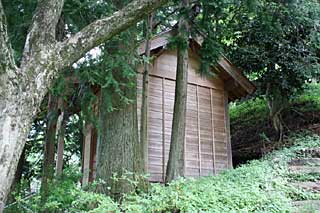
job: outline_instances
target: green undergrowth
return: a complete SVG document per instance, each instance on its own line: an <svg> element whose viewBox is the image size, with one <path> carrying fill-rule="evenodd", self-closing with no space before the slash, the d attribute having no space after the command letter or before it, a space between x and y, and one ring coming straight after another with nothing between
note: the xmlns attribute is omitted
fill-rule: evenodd
<svg viewBox="0 0 320 213"><path fill-rule="evenodd" d="M65 178L65 181L53 187L50 197L45 205L39 205L39 196L35 196L31 199L25 200L19 199L16 212L26 212L27 210L31 212L41 212L44 208L48 212L142 212L140 213L148 212L291 212L292 208L290 203L294 200L305 200L320 199L319 195L299 189L291 184L294 178L306 178L308 176L293 177L288 170L287 162L294 158L299 157L299 151L311 147L320 147L320 137L315 135L295 135L290 138L295 145L290 148L286 148L280 151L276 151L260 160L255 160L234 170L226 171L216 176L205 177L198 179L181 179L173 182L167 186L159 184L152 184L148 193L126 195L121 203L117 203L107 196L92 192L84 191L70 178ZM311 175L309 178L318 178Z"/></svg>
<svg viewBox="0 0 320 213"><path fill-rule="evenodd" d="M269 112L265 98L253 98L255 99L250 99L243 102L239 102L231 105L230 110L230 116L231 122L238 123L238 124L254 126L255 121L256 123L265 122L268 118L268 112ZM314 111L320 111L320 83L312 83L307 85L303 93L299 96L291 101L287 109L288 111L293 110L301 112Z"/></svg>
<svg viewBox="0 0 320 213"><path fill-rule="evenodd" d="M308 87L301 96L300 96L292 103L306 103L305 107L304 105L304 110L307 111L320 110L320 84L318 83L313 83L315 84L310 84Z"/></svg>
<svg viewBox="0 0 320 213"><path fill-rule="evenodd" d="M290 179L293 181L305 182L308 181L314 182L320 180L320 173L311 173L307 174L289 174L288 177Z"/></svg>
<svg viewBox="0 0 320 213"><path fill-rule="evenodd" d="M266 101L263 97L260 97L234 103L231 104L230 111L230 120L233 155L233 161L236 166L244 163L249 160L261 158L264 154L280 147L291 145L289 144L283 143L288 141L278 141L279 137L279 133L273 128L272 123L269 118L269 110ZM320 135L320 84L317 83L307 84L303 93L289 102L281 113L281 119L284 126L284 138L287 138L291 134L308 130Z"/></svg>
<svg viewBox="0 0 320 213"><path fill-rule="evenodd" d="M255 99L250 99L245 101L245 102L233 104L230 108L230 117L231 121L237 120L241 120L241 122L245 124L247 123L251 125L252 125L252 122L259 122L266 119L268 115L268 110L266 102L264 98L253 98Z"/></svg>

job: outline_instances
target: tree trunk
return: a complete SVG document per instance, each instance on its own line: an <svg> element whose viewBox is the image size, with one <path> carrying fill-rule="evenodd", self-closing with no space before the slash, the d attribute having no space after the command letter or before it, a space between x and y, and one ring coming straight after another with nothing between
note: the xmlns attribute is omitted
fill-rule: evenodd
<svg viewBox="0 0 320 213"><path fill-rule="evenodd" d="M19 160L18 164L14 178L11 188L10 194L7 202L8 204L11 203L15 202L15 198L13 194L15 192L20 191L20 188L18 188L22 177L24 162L25 164L25 149L24 149Z"/></svg>
<svg viewBox="0 0 320 213"><path fill-rule="evenodd" d="M56 130L58 118L58 104L57 97L52 94L49 94L48 106L47 121L47 126L44 145L45 145L44 154L43 166L42 171L41 190L41 199L43 203L47 201L46 200L49 194L49 186L51 183L53 179L54 175L54 167L55 163L54 159L55 155L55 150Z"/></svg>
<svg viewBox="0 0 320 213"><path fill-rule="evenodd" d="M131 103L118 110L114 110L113 112L107 112L101 104L100 107L100 115L101 129L97 151L97 178L105 181L107 185L112 188L108 192L105 187L101 190L105 193L113 195L116 198L120 198L124 192L125 193L133 191L134 187L125 179L121 179L127 172L132 173L140 173L143 166L139 165L142 161L139 151L140 146L138 138L137 113L136 103ZM131 99L135 100L136 94L135 90L131 89L130 94ZM112 179L113 175L119 178L118 182ZM106 91L103 88L102 93L102 101ZM134 179L134 174L127 176L130 179Z"/></svg>
<svg viewBox="0 0 320 213"><path fill-rule="evenodd" d="M150 61L150 39L152 32L152 25L153 27L152 19L152 15L150 14L147 19L146 24L146 31L145 35L146 39L145 56L148 61L144 61L144 66L142 92L141 118L140 137L140 142L142 146L142 156L144 164L144 171L147 172L148 168L148 107L149 83Z"/></svg>
<svg viewBox="0 0 320 213"><path fill-rule="evenodd" d="M269 116L272 123L273 128L275 129L278 135L278 140L280 143L283 139L284 133L284 126L282 118L282 111L286 108L288 103L288 99L287 98L282 96L280 92L277 88L272 88L272 85L269 83L267 86L266 96L266 100L268 105L269 111Z"/></svg>
<svg viewBox="0 0 320 213"><path fill-rule="evenodd" d="M100 108L101 136L98 143L97 168L97 177L107 182L107 186L111 187L111 189L108 193L103 187L103 192L109 194L118 199L125 193L132 192L135 188L128 179L134 180L136 174L142 174L143 166L141 146L138 136L137 109L136 101L137 95L136 90L136 86L132 88L128 88L129 83L136 85L137 80L135 76L125 77L117 70L113 70L115 79L126 86L122 89L125 96L134 101L131 103L123 104L118 94L113 92L112 97L113 102L112 103L116 109L111 112L106 111L106 108L102 104L109 100L105 98L112 88L103 88L102 90ZM108 53L112 55L117 54L126 54L126 58L129 64L135 50L135 33L131 29L128 33L132 39L125 45L123 45L123 41L117 40L111 43L107 49ZM123 1L119 0L114 0L113 3L118 9L122 7ZM120 179L116 181L112 177L114 176ZM121 49L122 51L118 53L116 49Z"/></svg>
<svg viewBox="0 0 320 213"><path fill-rule="evenodd" d="M22 85L20 88L15 88L14 81L10 81L8 80L5 86L1 87L0 92L0 162L0 212L2 212L8 193L9 193L11 184L14 178L15 172L22 152L25 144L28 133L31 127L32 117L30 117L35 115L34 108L30 95L25 95L26 93L21 91L26 91Z"/></svg>
<svg viewBox="0 0 320 213"><path fill-rule="evenodd" d="M83 56L86 52L111 38L140 20L147 14L169 1L167 0L134 0L121 10L108 17L97 20L63 42L59 42L55 41L55 28L61 13L64 2L63 0L49 0L45 1L39 1L26 41L20 68L18 68L14 62L12 50L7 33L6 21L3 7L0 0L0 109L0 212L2 212L12 183L17 165L28 135L33 119L36 115L42 101L55 80L65 67L66 68Z"/></svg>
<svg viewBox="0 0 320 213"><path fill-rule="evenodd" d="M53 180L54 174L55 146L57 126L59 114L58 103L59 98L54 95L50 93L48 103L47 124L47 128L45 140L45 148L43 166L43 171L41 185L41 198L43 203L45 202L48 196L49 190L49 185ZM58 41L63 41L65 33L65 27L63 17L61 16L58 21L57 26L55 30L55 39Z"/></svg>
<svg viewBox="0 0 320 213"><path fill-rule="evenodd" d="M184 45L178 46L177 53L177 61L176 82L175 93L174 110L172 128L170 149L169 156L166 173L166 182L169 182L180 177L184 177L184 152L185 132L186 116L187 94L188 72L188 64L189 30L189 26L185 13L180 17L179 24L179 28L178 37L183 40ZM189 6L189 0L183 0L181 3L181 8L186 10Z"/></svg>

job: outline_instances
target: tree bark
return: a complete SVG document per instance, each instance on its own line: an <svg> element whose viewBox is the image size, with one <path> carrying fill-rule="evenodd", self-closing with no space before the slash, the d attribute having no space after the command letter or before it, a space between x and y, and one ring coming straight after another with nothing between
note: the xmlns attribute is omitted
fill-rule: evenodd
<svg viewBox="0 0 320 213"><path fill-rule="evenodd" d="M152 25L153 27L152 18L152 14L150 14L147 19L146 24L146 31L145 35L146 39L145 56L147 61L144 62L143 82L142 85L142 98L141 113L141 117L140 138L140 142L142 146L142 157L144 164L144 171L147 172L148 168L148 107L149 83L150 61L150 40L152 32Z"/></svg>
<svg viewBox="0 0 320 213"><path fill-rule="evenodd" d="M21 65L18 69L14 63L12 51L8 37L4 12L1 1L0 2L0 45L1 49L0 58L0 172L0 212L3 211L4 205L12 183L17 165L25 143L33 119L36 115L39 108L40 104L60 72L62 73L63 68L67 67L80 58L90 49L106 41L112 37L143 18L143 16L167 2L169 0L136 0L130 3L120 11L118 11L109 17L98 20L89 25L67 40L62 42L58 42L54 40L55 28L58 22L64 2L63 0L40 0L37 7L29 33L27 37Z"/></svg>
<svg viewBox="0 0 320 213"><path fill-rule="evenodd" d="M179 28L178 37L183 40L184 45L178 46L177 53L177 61L176 82L175 91L174 112L173 117L171 139L169 156L166 173L166 182L169 182L180 177L184 177L184 151L185 133L186 117L187 95L188 71L188 64L189 56L188 58L189 36L189 26L186 14L182 14L180 18L179 23ZM183 0L181 3L181 9L187 9L189 6L189 0Z"/></svg>
<svg viewBox="0 0 320 213"><path fill-rule="evenodd" d="M24 121L31 109L21 109L19 103L21 103L21 106L29 104L20 101L23 100L19 86L19 80L17 77L17 68L14 62L12 49L8 38L5 14L1 0L0 3L0 49L1 47L0 56L0 172L0 212L2 212L8 195L10 191L11 184L13 181L20 157L24 147L16 144L21 141L25 142L27 134L28 124Z"/></svg>
<svg viewBox="0 0 320 213"><path fill-rule="evenodd" d="M37 6L28 35L27 36L24 48L22 61L20 66L24 66L29 63L29 59L33 59L37 60L36 57L41 57L42 53L50 51L50 50L44 48L54 48L56 40L56 27L59 21L64 3L64 0L38 0ZM30 70L31 74L36 74Z"/></svg>
<svg viewBox="0 0 320 213"><path fill-rule="evenodd" d="M19 160L18 164L14 178L11 188L10 194L8 199L7 204L12 203L16 201L13 193L19 191L20 191L20 184L19 186L22 176L23 172L23 168L25 161L25 149L24 149Z"/></svg>
<svg viewBox="0 0 320 213"><path fill-rule="evenodd" d="M101 136L98 144L97 167L97 178L104 180L111 189L107 194L112 195L115 199L120 199L124 193L132 192L135 188L127 179L134 179L136 174L141 174L143 167L141 145L138 136L137 109L136 101L137 96L136 89L127 87L130 83L136 85L137 80L135 76L125 77L119 73L119 70L113 70L115 79L122 84L127 85L122 89L126 97L134 101L131 103L123 104L118 94L112 94L113 105L117 108L111 112L106 111L102 104L106 102L106 94L109 93L111 88L103 88L101 98L100 108ZM121 49L126 56L127 60L130 60L135 50L135 37L136 33L130 30L130 35L132 39L124 46L123 41L117 40L114 42L107 48L108 54L117 54L117 48ZM122 1L116 0L112 3L118 8L122 7ZM116 182L112 177L114 176L119 178ZM105 187L102 192L106 192Z"/></svg>
<svg viewBox="0 0 320 213"><path fill-rule="evenodd" d="M102 106L100 112L101 128L103 131L100 136L97 149L98 152L97 157L97 178L105 181L107 186L111 187L110 191L106 190L106 186L101 191L112 196L119 198L123 195L121 194L133 191L134 187L125 179L120 178L128 172L129 172L127 178L133 179L134 175L129 173L140 173L142 168L140 164L141 160L141 155L137 152L137 148L139 147L136 103L126 105L124 108L109 113L104 111ZM113 175L120 179L117 182L112 179ZM132 90L132 94L130 98L134 98L135 94Z"/></svg>
<svg viewBox="0 0 320 213"><path fill-rule="evenodd" d="M67 40L57 45L58 51L62 57L58 57L61 61L59 65L65 67L69 65L80 58L83 54L87 52L91 49L108 40L128 28L154 10L158 8L169 0L136 0L131 2L124 7L120 10L114 13L112 16L98 20L90 24L79 32Z"/></svg>
<svg viewBox="0 0 320 213"><path fill-rule="evenodd" d="M5 13L2 5L2 3L0 0L0 50L1 48L0 55L0 77L4 75L8 69L16 69L15 63L14 62L13 53L10 42L9 41L7 30ZM0 81L0 83L3 82L1 81ZM1 80L2 80L1 78L0 79Z"/></svg>
<svg viewBox="0 0 320 213"><path fill-rule="evenodd" d="M269 110L269 116L273 127L278 134L278 141L282 141L283 140L284 132L284 126L282 118L282 111L286 108L288 103L288 99L287 98L282 96L280 92L277 88L273 88L270 82L267 86L266 95L266 99Z"/></svg>

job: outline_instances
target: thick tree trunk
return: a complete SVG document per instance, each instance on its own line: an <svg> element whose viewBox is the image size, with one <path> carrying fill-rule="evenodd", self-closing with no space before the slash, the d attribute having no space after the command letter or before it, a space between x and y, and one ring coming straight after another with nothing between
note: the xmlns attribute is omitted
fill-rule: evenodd
<svg viewBox="0 0 320 213"><path fill-rule="evenodd" d="M100 115L101 129L97 151L97 178L106 181L107 186L111 187L110 191L106 190L106 186L102 189L104 193L113 195L116 198L120 198L123 193L131 192L134 188L134 186L130 185L129 180L120 178L128 172L129 172L127 178L131 179L135 178L134 175L129 173L141 173L142 167L141 162L142 162L140 150L139 151L140 146L138 138L137 113L136 103L131 103L118 110L114 110L113 112L106 112L105 108L101 105L100 108ZM135 101L136 91L132 89L128 89L132 91L126 91L131 93L129 97ZM103 102L105 89L102 89L102 104ZM112 178L114 175L120 179L116 181Z"/></svg>
<svg viewBox="0 0 320 213"><path fill-rule="evenodd" d="M55 150L56 132L58 117L58 98L52 94L49 94L48 106L47 121L47 126L44 145L44 156L42 172L41 191L41 198L42 202L45 202L48 196L49 192L49 185L50 185L52 181L54 176L55 154Z"/></svg>
<svg viewBox="0 0 320 213"><path fill-rule="evenodd" d="M134 101L133 103L123 104L117 93L113 94L113 104L117 109L111 112L107 112L105 107L101 104L106 103L105 97L108 92L110 95L110 88L103 88L102 93L100 107L101 136L98 144L97 167L97 178L104 180L111 189L107 194L110 194L117 199L121 198L122 194L125 193L132 192L135 188L127 179L135 179L135 174L142 174L143 166L141 146L138 136L137 109L136 101L137 95L135 87L128 89L128 85L133 83L135 86L137 81L136 76L128 77L124 77L118 70L114 70L114 77L122 84L126 85L123 90L126 97ZM128 63L129 64L135 50L135 33L130 30L131 41L124 46L122 41L117 40L108 47L108 54L118 54L117 49L119 48L123 51L119 54L127 54ZM123 1L119 0L114 0L113 3L118 9L122 7ZM120 179L116 181L111 177L115 176Z"/></svg>
<svg viewBox="0 0 320 213"><path fill-rule="evenodd" d="M273 98L267 98L267 102L269 110L269 116L273 127L278 134L278 141L282 141L283 140L284 128L282 117L282 112L284 108L284 107L281 102L278 101Z"/></svg>
<svg viewBox="0 0 320 213"><path fill-rule="evenodd" d="M185 14L180 17L179 24L179 31L178 35L185 45L178 46L177 55L177 63L176 82L175 93L174 110L172 128L170 149L169 156L166 173L166 182L169 182L180 177L184 177L184 151L185 131L186 117L187 95L188 69L188 63L189 29L189 25ZM189 0L183 0L181 3L181 8L186 10L189 6Z"/></svg>
<svg viewBox="0 0 320 213"><path fill-rule="evenodd" d="M13 193L19 191L20 191L19 185L22 177L23 172L23 168L25 161L25 149L24 149L19 160L15 175L11 188L10 194L8 199L7 204L15 202L15 198Z"/></svg>
<svg viewBox="0 0 320 213"><path fill-rule="evenodd" d="M152 15L149 15L146 22L146 32L145 34L146 40L145 55L148 61L145 61L144 64L143 80L142 87L142 98L141 113L141 117L140 138L140 142L142 146L142 156L144 164L144 171L146 172L148 169L148 130L147 132L148 126L148 107L149 83L150 61L150 39L152 32L152 25L153 27L152 19Z"/></svg>
<svg viewBox="0 0 320 213"><path fill-rule="evenodd" d="M63 42L59 42L55 41L55 28L58 22L64 2L63 0L40 0L37 7L29 33L27 37L20 68L16 67L7 33L5 16L1 1L0 2L0 102L0 208L0 212L2 212L12 183L19 159L26 141L27 136L33 119L36 115L40 105L49 88L62 70L76 61L92 48L108 40L115 35L126 29L141 19L147 14L167 2L169 0L135 0L130 3L120 11L115 12L112 16L98 20L89 25L73 36Z"/></svg>
<svg viewBox="0 0 320 213"><path fill-rule="evenodd" d="M34 110L35 108L29 95L24 92L26 87L16 88L12 85L14 81L8 81L7 85L0 90L0 172L0 213L1 211L1 206L3 209L8 193L9 193L11 184L14 178L15 172L30 128L32 120L30 116L34 116L35 114Z"/></svg>
<svg viewBox="0 0 320 213"><path fill-rule="evenodd" d="M14 75L15 66L11 48L7 33L6 20L1 0L0 2L0 74L0 212L2 212L8 195L10 191L10 186L13 181L16 169L23 147L16 147L15 145L16 141L23 138L25 141L26 135L22 134L21 135L17 134L20 130L21 133L28 125L24 123L20 123L19 114L17 114L19 106L17 101L19 97L10 97L19 91L14 86L9 79L10 74Z"/></svg>

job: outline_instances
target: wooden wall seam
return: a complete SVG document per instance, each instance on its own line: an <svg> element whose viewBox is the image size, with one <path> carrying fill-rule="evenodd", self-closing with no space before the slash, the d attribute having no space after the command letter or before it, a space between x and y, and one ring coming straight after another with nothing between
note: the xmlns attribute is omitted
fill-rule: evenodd
<svg viewBox="0 0 320 213"><path fill-rule="evenodd" d="M165 182L166 167L166 163L165 142L165 78L162 78L162 146L163 164L163 174L162 181Z"/></svg>
<svg viewBox="0 0 320 213"><path fill-rule="evenodd" d="M212 150L213 170L213 174L216 174L216 169L215 154L216 154L215 147L215 133L214 116L214 108L213 110L214 106L213 103L212 90L214 89L210 88L210 98L211 110L211 114L212 130Z"/></svg>
<svg viewBox="0 0 320 213"><path fill-rule="evenodd" d="M186 142L187 138L186 140L187 136L187 101L186 103L186 107L185 120L186 124L185 122L185 134L184 141L183 160L183 177L186 177ZM190 85L187 85L187 97L188 95L188 86Z"/></svg>
<svg viewBox="0 0 320 213"><path fill-rule="evenodd" d="M199 97L199 93L198 89L199 91L198 85L196 85L196 92L197 108L197 120L198 136L198 155L199 171L199 176L201 176L201 144L200 127L200 119L199 104L200 100Z"/></svg>

